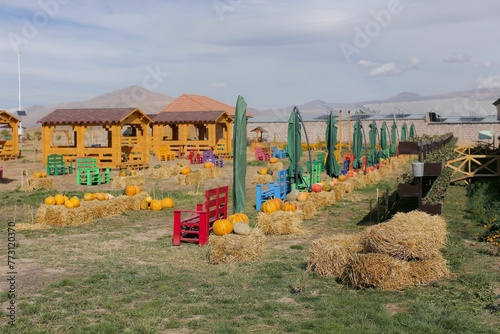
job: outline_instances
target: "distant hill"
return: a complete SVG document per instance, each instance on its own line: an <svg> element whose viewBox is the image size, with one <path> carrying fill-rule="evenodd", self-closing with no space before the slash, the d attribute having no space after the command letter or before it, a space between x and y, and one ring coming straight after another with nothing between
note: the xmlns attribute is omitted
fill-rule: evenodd
<svg viewBox="0 0 500 334"><path fill-rule="evenodd" d="M23 126L27 127L39 125L37 121L57 109L70 108L100 108L137 107L147 114L152 114L157 113L174 99L173 97L163 94L150 91L139 86L131 86L126 88L111 92L83 101L67 102L61 103L51 106L31 106L26 108L27 116L22 118Z"/></svg>

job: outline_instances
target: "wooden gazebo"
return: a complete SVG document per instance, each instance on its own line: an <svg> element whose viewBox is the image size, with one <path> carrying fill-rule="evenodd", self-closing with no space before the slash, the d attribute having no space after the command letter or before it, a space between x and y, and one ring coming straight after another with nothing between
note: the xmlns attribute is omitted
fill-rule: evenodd
<svg viewBox="0 0 500 334"><path fill-rule="evenodd" d="M98 109L58 109L38 121L42 126L43 156L43 164L46 165L47 156L53 154L59 154L64 156L66 161L74 161L76 157L97 157L103 167L118 168L132 167L136 168L147 167L151 144L150 124L153 120L137 108L102 108Z"/></svg>
<svg viewBox="0 0 500 334"><path fill-rule="evenodd" d="M232 128L233 118L224 111L182 111L180 112L160 112L153 117L153 151L157 153L160 146L168 146L171 151L177 152L181 155L192 149L201 151L225 147L224 151L231 152L232 148Z"/></svg>
<svg viewBox="0 0 500 334"><path fill-rule="evenodd" d="M14 159L19 156L19 142L18 129L21 120L4 110L0 110L0 125L6 125L5 130L10 131L10 138L0 138L0 159L5 160Z"/></svg>

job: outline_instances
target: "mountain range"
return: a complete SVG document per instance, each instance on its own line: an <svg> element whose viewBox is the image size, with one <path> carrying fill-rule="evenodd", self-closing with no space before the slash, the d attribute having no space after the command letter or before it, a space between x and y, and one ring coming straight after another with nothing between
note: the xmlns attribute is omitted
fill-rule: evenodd
<svg viewBox="0 0 500 334"><path fill-rule="evenodd" d="M318 100L313 100L297 106L303 115L314 116L324 115L331 110L359 110L366 113L381 113L385 114L398 113L422 114L432 110L443 116L468 116L474 114L488 115L497 112L492 103L500 97L500 88L494 88L480 94L475 90L469 90L426 96L411 92L403 92L389 98L382 100L363 101L350 103L335 103ZM147 114L154 114L173 101L174 97L164 94L150 91L139 86L132 86L114 91L83 101L65 102L50 106L44 106L34 105L26 108L27 115L22 118L24 127L40 125L36 122L56 109L71 108L101 108L124 107L137 107ZM248 111L256 118L268 115L271 113L276 114L276 109L261 110L249 107ZM294 106L289 106L278 111L284 115L290 114Z"/></svg>

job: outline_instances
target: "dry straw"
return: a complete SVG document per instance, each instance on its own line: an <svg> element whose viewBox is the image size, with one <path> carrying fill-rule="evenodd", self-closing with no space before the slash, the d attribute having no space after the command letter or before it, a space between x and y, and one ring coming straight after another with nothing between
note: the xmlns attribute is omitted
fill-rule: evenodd
<svg viewBox="0 0 500 334"><path fill-rule="evenodd" d="M251 183L254 184L265 184L269 183L273 181L272 176L267 174L265 175L257 174L256 172L253 177Z"/></svg>
<svg viewBox="0 0 500 334"><path fill-rule="evenodd" d="M274 172L276 172L284 169L284 167L283 162L280 161L276 163L270 163L268 164L268 168Z"/></svg>
<svg viewBox="0 0 500 334"><path fill-rule="evenodd" d="M323 191L321 192L313 192L309 194L309 200L313 202L316 207L322 207L329 206L333 204L337 201L336 199L335 192L329 192Z"/></svg>
<svg viewBox="0 0 500 334"><path fill-rule="evenodd" d="M340 277L346 264L354 254L361 252L362 248L359 234L340 234L338 235L325 237L313 241L307 262L307 270L312 271L318 274L330 277Z"/></svg>
<svg viewBox="0 0 500 334"><path fill-rule="evenodd" d="M450 278L450 272L448 267L447 262L441 254L437 254L435 257L425 260L409 261L410 269L409 273L413 280L414 284L418 285L427 284L434 282L442 278Z"/></svg>
<svg viewBox="0 0 500 334"><path fill-rule="evenodd" d="M144 184L145 180L143 176L141 175L134 175L132 176L118 176L114 178L113 177L112 186L114 188L121 188L121 189L125 188L130 185L141 186Z"/></svg>
<svg viewBox="0 0 500 334"><path fill-rule="evenodd" d="M417 211L413 211L408 213L397 213L390 221L368 228L367 232L362 241L364 252L371 253L378 253L387 254L392 257L397 259L406 260L418 259L423 260L436 257L446 241L446 221L440 216L433 216L423 212Z"/></svg>
<svg viewBox="0 0 500 334"><path fill-rule="evenodd" d="M23 190L27 191L37 189L43 188L46 189L53 189L54 187L54 183L52 178L34 178L30 179L27 179L26 182L25 187L24 185Z"/></svg>
<svg viewBox="0 0 500 334"><path fill-rule="evenodd" d="M69 209L62 205L48 205L42 204L38 209L36 215L36 223L61 226L74 226L83 224L93 219L103 218L120 214L126 211L139 210L141 200L146 198L148 194L144 191L139 194L134 196L119 196L106 201L101 201L97 200L81 202L81 206L76 208Z"/></svg>
<svg viewBox="0 0 500 334"><path fill-rule="evenodd" d="M181 174L177 175L175 179L177 184L182 185L193 185L198 184L202 182L204 178L203 174L199 171L195 171L188 174Z"/></svg>
<svg viewBox="0 0 500 334"><path fill-rule="evenodd" d="M260 229L256 228L248 235L243 235L229 234L222 236L211 235L209 239L207 256L208 262L214 264L227 263L241 261L250 261L259 257L263 252L265 244L265 235Z"/></svg>
<svg viewBox="0 0 500 334"><path fill-rule="evenodd" d="M200 170L201 176L202 174L203 179L212 179L220 177L221 173L221 168L216 167L212 167L210 168L205 168Z"/></svg>
<svg viewBox="0 0 500 334"><path fill-rule="evenodd" d="M280 235L295 234L302 234L306 231L302 227L302 219L303 213L299 210L292 212L282 211L278 211L268 214L261 212L258 215L258 221L256 226L261 229L264 234Z"/></svg>
<svg viewBox="0 0 500 334"><path fill-rule="evenodd" d="M153 168L149 170L149 177L154 178L167 178L171 176L173 171L165 166L163 166L159 168Z"/></svg>
<svg viewBox="0 0 500 334"><path fill-rule="evenodd" d="M380 179L380 175L378 172L372 171L363 176L364 179L367 184L375 184L379 182L381 178Z"/></svg>
<svg viewBox="0 0 500 334"><path fill-rule="evenodd" d="M308 199L307 201L293 201L292 203L296 205L302 217L302 219L311 219L316 215L317 209L317 208L313 201Z"/></svg>
<svg viewBox="0 0 500 334"><path fill-rule="evenodd" d="M334 190L337 189L339 189L345 193L349 193L353 191L353 186L351 182L345 181L344 182L340 182L338 183L334 186Z"/></svg>

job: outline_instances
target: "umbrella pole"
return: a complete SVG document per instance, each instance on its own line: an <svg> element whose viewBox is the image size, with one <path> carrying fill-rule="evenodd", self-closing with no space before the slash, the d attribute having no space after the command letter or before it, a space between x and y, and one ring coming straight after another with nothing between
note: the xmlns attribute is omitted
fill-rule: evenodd
<svg viewBox="0 0 500 334"><path fill-rule="evenodd" d="M339 144L340 152L339 157L341 157L341 159L342 162L342 158L341 156L342 152L342 119L342 112L340 109L339 114Z"/></svg>
<svg viewBox="0 0 500 334"><path fill-rule="evenodd" d="M299 110L297 107L297 115L302 125L306 139L306 141L308 149L309 160L311 168L309 187L308 191L311 192L312 190L312 156L309 144L309 141L307 133L304 122L303 121Z"/></svg>

